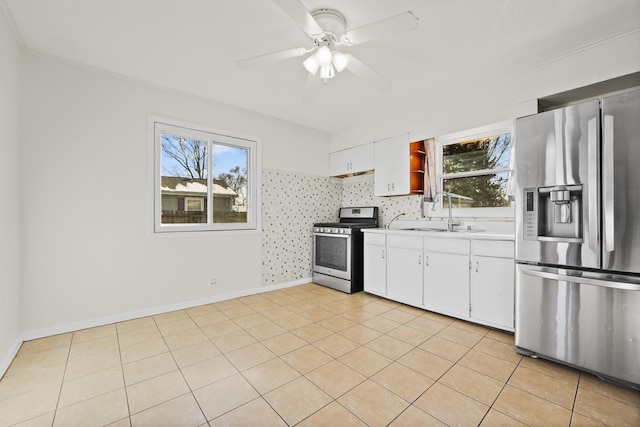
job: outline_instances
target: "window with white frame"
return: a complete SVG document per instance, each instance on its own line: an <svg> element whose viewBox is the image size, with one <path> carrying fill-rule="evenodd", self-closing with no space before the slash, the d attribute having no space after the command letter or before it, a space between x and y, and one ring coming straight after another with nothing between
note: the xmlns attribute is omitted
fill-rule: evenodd
<svg viewBox="0 0 640 427"><path fill-rule="evenodd" d="M149 117L150 134L153 138L153 192L154 232L190 232L236 230L257 230L259 226L259 160L257 139L208 128L202 126L153 117Z"/></svg>
<svg viewBox="0 0 640 427"><path fill-rule="evenodd" d="M436 138L437 150L437 186L439 191L443 191L452 195L452 208L456 209L456 216L511 216L513 210L510 195L512 184L512 167L513 129L512 122L507 122ZM448 203L446 196L439 198L440 208L447 207Z"/></svg>

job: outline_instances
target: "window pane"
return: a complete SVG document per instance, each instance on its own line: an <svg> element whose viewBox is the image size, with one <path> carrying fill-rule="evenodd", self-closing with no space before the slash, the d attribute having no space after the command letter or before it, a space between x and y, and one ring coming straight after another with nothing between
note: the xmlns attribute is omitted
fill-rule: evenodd
<svg viewBox="0 0 640 427"><path fill-rule="evenodd" d="M207 223L207 211L206 207L207 191L207 167L208 161L207 142L178 137L167 134L161 134L161 204L162 208L161 219L162 224Z"/></svg>
<svg viewBox="0 0 640 427"><path fill-rule="evenodd" d="M507 199L508 184L510 172L482 175L461 178L445 179L443 181L444 191L472 198L472 200L467 200L452 198L452 206L458 208L504 207L508 207L512 203ZM442 200L442 205L447 206L448 200Z"/></svg>
<svg viewBox="0 0 640 427"><path fill-rule="evenodd" d="M247 185L248 181L248 169L249 149L235 146L220 144L213 144L213 215L213 223L247 223L247 208L252 201L248 199Z"/></svg>
<svg viewBox="0 0 640 427"><path fill-rule="evenodd" d="M511 145L511 133L506 133L501 135L456 143L443 146L443 173L447 174L480 170L502 168L508 168Z"/></svg>

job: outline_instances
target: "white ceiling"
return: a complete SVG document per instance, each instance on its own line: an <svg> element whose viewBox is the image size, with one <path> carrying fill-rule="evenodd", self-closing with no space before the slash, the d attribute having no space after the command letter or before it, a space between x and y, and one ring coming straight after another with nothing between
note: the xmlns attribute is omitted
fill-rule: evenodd
<svg viewBox="0 0 640 427"><path fill-rule="evenodd" d="M349 30L408 10L420 19L418 30L343 49L357 57L393 83L392 91L381 94L346 70L324 85L314 103L303 103L301 99L307 75L301 64L304 56L249 69L235 68L236 60L293 47L311 47L311 42L298 26L270 0L0 0L1 5L24 51L64 60L204 97L328 132L381 117L387 113L429 101L430 97L482 83L493 77L529 68L640 29L640 0L628 0L300 0L309 11L328 6L343 12Z"/></svg>

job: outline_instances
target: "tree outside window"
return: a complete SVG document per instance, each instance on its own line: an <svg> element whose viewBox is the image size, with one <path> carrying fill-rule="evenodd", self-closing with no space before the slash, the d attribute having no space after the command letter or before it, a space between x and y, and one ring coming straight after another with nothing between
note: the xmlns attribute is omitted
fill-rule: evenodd
<svg viewBox="0 0 640 427"><path fill-rule="evenodd" d="M457 199L456 206L477 208L484 207L505 207L510 205L507 195L511 172L509 168L512 138L511 133L443 145L442 150L442 187L444 191L472 198L471 200Z"/></svg>

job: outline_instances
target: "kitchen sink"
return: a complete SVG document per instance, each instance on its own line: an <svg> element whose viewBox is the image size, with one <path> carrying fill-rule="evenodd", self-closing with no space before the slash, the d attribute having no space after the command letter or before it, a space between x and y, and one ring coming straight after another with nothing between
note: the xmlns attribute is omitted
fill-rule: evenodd
<svg viewBox="0 0 640 427"><path fill-rule="evenodd" d="M481 232L484 230L474 229L459 229L449 230L445 228L431 228L420 227L416 228L412 228L404 229L405 230L415 231L434 232L442 232L446 233L450 232L459 233L470 233Z"/></svg>

